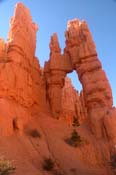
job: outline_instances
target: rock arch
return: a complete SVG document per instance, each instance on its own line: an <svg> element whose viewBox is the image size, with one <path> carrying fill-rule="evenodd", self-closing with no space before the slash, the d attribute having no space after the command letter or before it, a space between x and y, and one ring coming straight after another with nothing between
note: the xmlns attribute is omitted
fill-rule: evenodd
<svg viewBox="0 0 116 175"><path fill-rule="evenodd" d="M83 92L84 96L85 104L87 108L87 112L91 125L91 129L94 134L95 131L99 138L101 134L101 128L100 124L103 117L107 110L112 107L113 102L112 97L112 91L105 73L102 67L101 63L98 58L95 45L92 39L91 34L85 21L79 21L77 18L68 22L67 29L65 33L66 40L66 44L63 55L61 51L59 44L58 39L56 32L51 38L50 45L50 58L45 64L44 69L44 73L46 82L47 90L47 94L52 112L53 115L56 119L59 116L61 108L61 92L64 85L64 81L67 73L69 73L76 69L78 76L83 88ZM97 126L97 130L95 129Z"/></svg>

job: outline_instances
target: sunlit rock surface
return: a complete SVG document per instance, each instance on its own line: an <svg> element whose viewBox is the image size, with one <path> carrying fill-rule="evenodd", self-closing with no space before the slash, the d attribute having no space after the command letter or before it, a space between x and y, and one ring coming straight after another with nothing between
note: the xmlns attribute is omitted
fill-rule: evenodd
<svg viewBox="0 0 116 175"><path fill-rule="evenodd" d="M107 77L97 54L96 48L89 29L86 22L75 19L68 22L65 34L66 41L64 51L62 54L56 32L52 35L49 46L50 48L50 55L43 68L39 65L39 59L35 56L36 44L36 34L38 29L37 24L33 22L29 10L21 3L16 4L14 15L11 19L10 24L10 28L7 42L0 38L0 137L0 152L6 159L13 160L16 167L15 175L37 175L108 175L112 175L116 172L116 167L112 166L116 158L116 108L112 106L113 102L112 91ZM66 75L71 72L75 70L82 85L82 89L80 93L73 86L71 81ZM43 166L46 158L50 159L54 162L52 167L49 172ZM76 133L77 135L71 135Z"/></svg>

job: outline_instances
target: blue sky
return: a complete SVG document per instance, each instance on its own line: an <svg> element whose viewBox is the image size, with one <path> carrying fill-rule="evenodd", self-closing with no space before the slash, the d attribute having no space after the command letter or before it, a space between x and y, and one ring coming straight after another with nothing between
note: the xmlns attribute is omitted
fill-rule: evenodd
<svg viewBox="0 0 116 175"><path fill-rule="evenodd" d="M112 88L114 100L114 104L116 107L116 0L56 0L19 0L22 2L30 9L33 19L39 26L39 30L37 36L37 45L36 54L39 59L41 66L43 66L45 60L48 60L49 56L49 45L50 37L54 32L58 32L59 40L62 50L65 42L64 36L64 32L66 28L67 21L74 18L77 18L86 20L88 24L94 40L96 44L98 55L101 62L109 80ZM0 36L7 40L7 35L9 28L9 23L10 19L13 14L15 4L20 1L14 0L3 0L0 4ZM79 82L75 73L69 75L72 80L75 87L80 90L81 87Z"/></svg>

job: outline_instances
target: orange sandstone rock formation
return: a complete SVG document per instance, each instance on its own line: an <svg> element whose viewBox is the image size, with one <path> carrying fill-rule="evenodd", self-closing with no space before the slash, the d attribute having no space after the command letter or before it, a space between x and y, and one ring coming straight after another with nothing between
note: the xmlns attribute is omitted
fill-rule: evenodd
<svg viewBox="0 0 116 175"><path fill-rule="evenodd" d="M62 89L64 85L64 79L67 73L71 72L76 69L78 76L83 88L83 92L84 102L87 109L88 120L90 125L91 131L98 137L102 137L103 133L102 129L104 115L105 115L108 109L112 108L112 104L113 104L111 87L110 86L105 73L102 69L102 66L97 56L96 48L89 30L86 22L75 19L76 20L69 21L67 29L65 33L66 39L66 46L62 55L60 52L60 48L58 43L58 39L56 34L52 35L50 46L50 59L45 65L45 71L46 83L49 90L48 95L49 100L50 104L54 117L59 117L61 110L61 95Z"/></svg>
<svg viewBox="0 0 116 175"><path fill-rule="evenodd" d="M27 113L28 118L23 116L21 111L25 111L23 112L24 114L26 109L29 113L29 110L36 105L38 106L38 110L46 107L46 102L45 87L43 79L41 76L41 72L39 62L37 58L35 57L36 41L36 33L38 28L36 24L32 22L32 19L30 15L29 10L24 7L23 4L20 3L16 5L16 6L14 15L11 20L10 25L10 29L8 37L8 41L6 44L1 38L0 41L0 104L4 100L6 104L5 113L1 118L2 121L0 122L1 132L4 135L8 135L12 133L13 131L13 125L12 125L14 118L19 118L19 120L22 120L22 124L21 128L23 127L23 123L24 125L29 119L30 114ZM10 107L12 103L15 103L14 109L12 109L13 107ZM6 125L10 125L10 129L5 127L6 123L8 124ZM9 107L7 109L7 103L9 103ZM19 111L20 114L16 114L18 113L15 111ZM12 112L8 110L11 108ZM7 121L5 116L7 116Z"/></svg>
<svg viewBox="0 0 116 175"><path fill-rule="evenodd" d="M68 22L67 29L65 33L66 40L66 44L63 55L61 52L56 32L51 38L50 45L50 56L49 60L45 62L44 68L40 68L39 62L35 55L36 43L36 33L38 29L37 25L33 22L29 11L22 3L18 3L16 6L14 15L11 20L10 25L10 29L7 42L5 43L3 39L0 39L0 136L10 136L8 137L0 137L0 152L4 152L6 156L17 160L18 167L16 175L31 175L39 173L41 175L48 173L41 167L45 157L52 158L55 164L53 170L49 174L75 175L113 175L109 164L111 155L116 156L116 108L112 106L112 92L108 80L97 55L96 48L86 22L75 19ZM71 81L67 76L67 74L75 70L82 85L82 90L80 93L72 86ZM78 138L81 138L82 143L73 148L64 141L71 136L71 132L75 130L79 134ZM32 138L32 131L38 133L38 128L40 132L38 139ZM79 122L79 127L75 127L74 124L78 124L73 122Z"/></svg>
<svg viewBox="0 0 116 175"><path fill-rule="evenodd" d="M82 91L80 95L79 93L72 85L71 79L67 77L65 79L65 84L62 90L62 99L61 106L62 104L60 117L61 121L62 119L68 122L68 124L72 125L77 124L75 125L79 124L79 125L84 122L86 121L87 117L87 113L83 100Z"/></svg>
<svg viewBox="0 0 116 175"><path fill-rule="evenodd" d="M72 62L74 68L77 72L79 79L82 84L85 101L85 103L87 107L89 119L90 119L92 132L96 134L97 137L102 137L101 125L103 117L105 114L107 109L112 107L113 102L112 101L112 92L108 81L104 71L103 72L102 67L97 55L96 49L89 30L87 24L83 21L81 22L77 20L73 20L68 23L68 28L65 35L66 35L66 45L65 52L70 55L70 58Z"/></svg>
<svg viewBox="0 0 116 175"><path fill-rule="evenodd" d="M47 91L47 96L49 100L50 106L54 117L57 118L59 117L61 109L61 104L62 88L64 87L64 83L67 71L69 73L72 68L70 62L70 61L66 56L61 54L61 50L59 45L58 38L56 34L55 34L51 37L50 48L50 59L49 61L45 63L44 70L45 77L46 81Z"/></svg>

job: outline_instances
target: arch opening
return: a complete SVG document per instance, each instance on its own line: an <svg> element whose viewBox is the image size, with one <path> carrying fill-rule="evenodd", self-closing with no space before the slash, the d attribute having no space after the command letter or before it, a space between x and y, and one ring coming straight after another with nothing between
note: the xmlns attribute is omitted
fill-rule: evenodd
<svg viewBox="0 0 116 175"><path fill-rule="evenodd" d="M69 77L71 80L73 86L79 93L79 95L82 89L82 86L78 78L78 76L75 70L71 73L68 73L66 77Z"/></svg>

